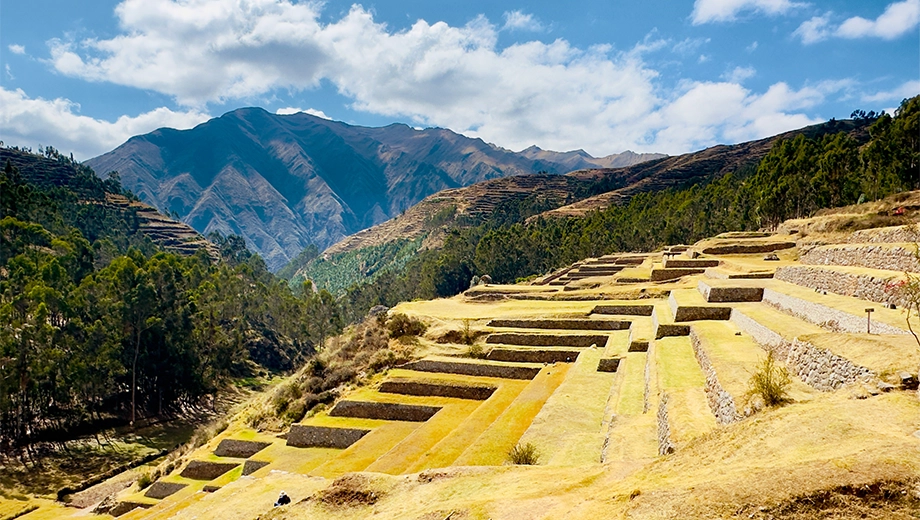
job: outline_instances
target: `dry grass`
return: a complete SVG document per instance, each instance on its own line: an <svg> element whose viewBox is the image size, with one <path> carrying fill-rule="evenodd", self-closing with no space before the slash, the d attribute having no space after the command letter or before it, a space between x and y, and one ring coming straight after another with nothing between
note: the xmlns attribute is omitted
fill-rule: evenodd
<svg viewBox="0 0 920 520"><path fill-rule="evenodd" d="M704 390L705 379L697 363L688 337L672 337L656 340L654 351L658 377L659 388L668 394L668 415L672 441L679 447L691 439L711 431L716 425L716 421L709 407Z"/></svg>

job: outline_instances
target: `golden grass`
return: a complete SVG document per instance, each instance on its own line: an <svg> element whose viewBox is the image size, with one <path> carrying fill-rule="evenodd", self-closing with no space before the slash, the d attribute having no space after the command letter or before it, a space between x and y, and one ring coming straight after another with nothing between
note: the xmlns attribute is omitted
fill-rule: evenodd
<svg viewBox="0 0 920 520"><path fill-rule="evenodd" d="M456 403L445 405L443 409L406 437L392 449L367 467L366 471L394 474L404 473L417 461L448 435L458 427L478 408L484 404L480 401L470 400L460 400Z"/></svg>
<svg viewBox="0 0 920 520"><path fill-rule="evenodd" d="M644 406L645 376L645 369L647 353L639 352L627 353L617 369L623 373L623 381L620 387L615 408L617 415L642 415Z"/></svg>
<svg viewBox="0 0 920 520"><path fill-rule="evenodd" d="M571 367L567 364L557 363L544 368L490 426L455 461L453 465L499 465L503 463L509 449L516 444L547 400L562 382Z"/></svg>
<svg viewBox="0 0 920 520"><path fill-rule="evenodd" d="M438 468L450 466L496 421L515 400L524 389L528 387L531 381L511 380L502 380L496 391L460 424L422 455L408 468L408 472L417 472L433 468Z"/></svg>
<svg viewBox="0 0 920 520"><path fill-rule="evenodd" d="M697 363L688 337L672 337L656 340L654 352L660 391L668 393L668 416L672 441L679 447L694 437L707 433L716 427L716 421L707 402L705 392L705 378Z"/></svg>
<svg viewBox="0 0 920 520"><path fill-rule="evenodd" d="M853 362L869 368L883 377L902 371L915 372L920 364L920 349L913 337L904 335L846 334L825 333L804 336L800 339L807 341L820 348L826 349Z"/></svg>
<svg viewBox="0 0 920 520"><path fill-rule="evenodd" d="M531 443L538 447L542 455L541 463L553 465L579 465L597 463L600 459L601 450L606 432L602 427L606 402L615 374L596 371L597 365L604 352L599 349L584 349L570 369L566 378L549 398L521 438L520 443Z"/></svg>
<svg viewBox="0 0 920 520"><path fill-rule="evenodd" d="M822 333L827 331L817 326L776 309L767 304L750 302L732 304L733 308L741 312L746 316L780 335L784 338L790 340L805 335Z"/></svg>
<svg viewBox="0 0 920 520"><path fill-rule="evenodd" d="M604 357L619 357L626 354L629 344L629 329L624 330L610 332L608 341L604 351Z"/></svg>
<svg viewBox="0 0 920 520"><path fill-rule="evenodd" d="M365 470L369 465L392 449L404 439L421 427L423 423L411 422L389 421L370 432L348 448L342 451L335 457L318 466L309 472L311 475L329 478L336 478L345 473Z"/></svg>

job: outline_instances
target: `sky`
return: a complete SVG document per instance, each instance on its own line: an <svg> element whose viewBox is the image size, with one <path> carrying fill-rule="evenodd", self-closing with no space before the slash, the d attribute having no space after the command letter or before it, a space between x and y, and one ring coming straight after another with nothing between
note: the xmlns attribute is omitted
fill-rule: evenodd
<svg viewBox="0 0 920 520"><path fill-rule="evenodd" d="M856 109L894 112L902 99L920 94L920 0L596 0L592 1L432 0L345 1L241 0L5 0L0 7L0 138L7 146L51 146L82 160L110 151L131 137L163 127L189 128L239 107L258 106L281 115L300 111L357 125L381 126L400 121L415 127L444 127L516 151L532 145L558 151L582 149L597 157L629 150L675 154L765 137L832 118L845 119Z"/></svg>

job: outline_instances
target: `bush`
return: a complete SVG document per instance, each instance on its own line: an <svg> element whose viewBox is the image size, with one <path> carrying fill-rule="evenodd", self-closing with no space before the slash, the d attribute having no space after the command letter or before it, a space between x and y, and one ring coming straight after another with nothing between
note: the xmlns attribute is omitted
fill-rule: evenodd
<svg viewBox="0 0 920 520"><path fill-rule="evenodd" d="M750 379L748 396L762 400L763 404L769 407L779 406L791 402L787 390L791 382L787 369L777 364L773 352L768 352L767 356L761 363Z"/></svg>
<svg viewBox="0 0 920 520"><path fill-rule="evenodd" d="M282 417L285 422L290 423L295 423L302 420L307 411L305 403L303 400L296 400L289 404L284 412Z"/></svg>
<svg viewBox="0 0 920 520"><path fill-rule="evenodd" d="M467 356L471 358L481 359L485 359L487 356L487 352L484 351L482 345L478 344L474 344L469 347L467 352Z"/></svg>
<svg viewBox="0 0 920 520"><path fill-rule="evenodd" d="M387 327L390 337L395 339L407 336L420 336L427 330L427 326L422 322L416 318L411 318L401 313L397 313L387 319Z"/></svg>
<svg viewBox="0 0 920 520"><path fill-rule="evenodd" d="M517 465L537 465L541 455L535 445L531 443L521 444L519 443L510 449L507 455L507 459L509 463Z"/></svg>
<svg viewBox="0 0 920 520"><path fill-rule="evenodd" d="M140 490L146 489L148 487L153 483L153 479L149 473L145 473L140 476L137 482L138 488Z"/></svg>

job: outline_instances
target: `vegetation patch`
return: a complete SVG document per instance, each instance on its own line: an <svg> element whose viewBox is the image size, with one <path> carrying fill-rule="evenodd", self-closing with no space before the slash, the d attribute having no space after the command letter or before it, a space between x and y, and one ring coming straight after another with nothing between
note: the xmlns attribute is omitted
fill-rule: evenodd
<svg viewBox="0 0 920 520"><path fill-rule="evenodd" d="M541 457L540 452L534 444L530 443L522 444L518 443L509 450L507 456L507 460L510 464L519 465L538 465Z"/></svg>
<svg viewBox="0 0 920 520"><path fill-rule="evenodd" d="M367 476L355 474L339 477L327 488L318 492L307 500L315 501L331 507L353 507L372 506L385 496L380 490L376 490L371 487L372 482Z"/></svg>
<svg viewBox="0 0 920 520"><path fill-rule="evenodd" d="M739 509L737 516L759 520L771 519L782 520L809 520L817 518L832 520L840 520L854 518L873 520L915 520L920 507L920 484L916 481L897 481L883 480L861 485L845 485L797 496L792 499L774 506L745 506Z"/></svg>

